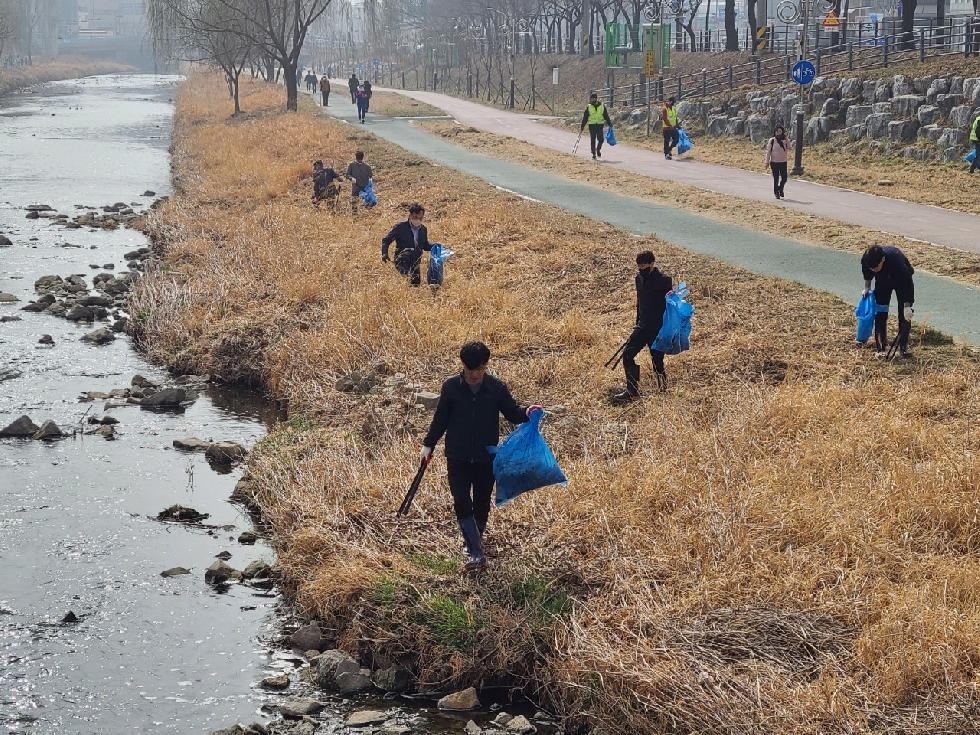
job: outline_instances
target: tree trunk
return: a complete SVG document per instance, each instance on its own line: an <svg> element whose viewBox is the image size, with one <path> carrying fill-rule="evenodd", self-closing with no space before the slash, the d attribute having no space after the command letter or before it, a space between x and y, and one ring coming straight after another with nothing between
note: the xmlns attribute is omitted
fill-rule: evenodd
<svg viewBox="0 0 980 735"><path fill-rule="evenodd" d="M290 60L283 64L283 77L287 93L287 111L297 111L298 107L297 72L297 62Z"/></svg>
<svg viewBox="0 0 980 735"><path fill-rule="evenodd" d="M914 15L917 5L917 0L902 0L902 21L901 25L902 33L902 37L901 50L914 50L916 46L913 29L914 27Z"/></svg>
<svg viewBox="0 0 980 735"><path fill-rule="evenodd" d="M233 76L232 81L232 85L234 105L234 115L241 114L239 88L239 84L240 72L236 72Z"/></svg>
<svg viewBox="0 0 980 735"><path fill-rule="evenodd" d="M726 51L739 51L738 39L735 16L735 0L725 0L725 20L726 42Z"/></svg>
<svg viewBox="0 0 980 735"><path fill-rule="evenodd" d="M748 25L751 41L750 40L753 57L756 55L756 45L758 28L756 14L756 0L747 0Z"/></svg>

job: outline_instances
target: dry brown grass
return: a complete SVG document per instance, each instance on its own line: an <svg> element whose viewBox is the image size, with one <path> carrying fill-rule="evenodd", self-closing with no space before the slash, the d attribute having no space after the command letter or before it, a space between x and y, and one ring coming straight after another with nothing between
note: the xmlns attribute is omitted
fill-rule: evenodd
<svg viewBox="0 0 980 735"><path fill-rule="evenodd" d="M38 62L31 66L6 69L0 69L0 95L46 82L103 74L122 73L133 71L133 67L115 62L95 60L82 57L56 57L49 60Z"/></svg>
<svg viewBox="0 0 980 735"><path fill-rule="evenodd" d="M440 109L396 93L375 91L372 95L370 103L370 113L390 117L445 117L446 113Z"/></svg>
<svg viewBox="0 0 980 735"><path fill-rule="evenodd" d="M273 535L285 587L303 610L324 620L347 649L407 661L432 690L468 683L524 685L573 724L598 725L602 733L975 733L980 635L980 524L978 520L980 365L933 334L916 334L917 360L885 365L853 346L850 307L832 298L502 193L474 179L430 165L346 125L278 112L279 92L246 84L247 119L226 122L219 81L196 76L179 93L174 150L178 190L152 223L167 252L161 268L140 282L133 306L149 355L179 368L259 381L290 400L293 417L264 440L250 458L249 479ZM462 580L455 573L459 544L440 460L432 467L408 521L393 519L429 417L395 394L352 396L332 389L337 375L378 360L431 390L456 367L455 352L466 338L483 338L495 353L492 365L522 399L567 406L543 428L572 483L519 498L491 518L492 568L480 581ZM667 360L673 388L622 410L604 403L603 389L622 380L601 367L633 320L632 255L647 246L656 250L664 271L689 280L697 310L693 351ZM426 203L431 237L458 249L440 292L411 289L378 259L379 237L413 199ZM309 208L308 158L345 159L356 144L385 176L378 207L358 219Z"/></svg>
<svg viewBox="0 0 980 735"><path fill-rule="evenodd" d="M733 223L812 244L857 253L863 252L870 245L884 240L902 248L918 268L973 284L980 284L980 255L931 244L796 211L763 202L744 200L669 181L660 180L618 169L614 175L602 166L583 158L538 147L523 141L478 130L451 122L427 121L420 124L428 130L451 140L456 144L487 155L521 163L620 193L682 208L721 221ZM758 147L736 141L698 139L694 151L685 155L708 161L752 168L761 169L762 155ZM890 178L906 182L907 188L889 187L887 194L911 193L912 175L902 161L888 161L906 174L887 174ZM832 164L812 163L816 158L811 151L805 165L830 175ZM967 209L978 205L967 206L969 191L951 192L950 197ZM939 185L930 177L923 177L923 187L939 195ZM863 168L855 167L865 179L877 181L869 163ZM950 169L951 180L969 179L969 175ZM725 159L727 146L732 146L731 162ZM792 179L787 186L792 191Z"/></svg>

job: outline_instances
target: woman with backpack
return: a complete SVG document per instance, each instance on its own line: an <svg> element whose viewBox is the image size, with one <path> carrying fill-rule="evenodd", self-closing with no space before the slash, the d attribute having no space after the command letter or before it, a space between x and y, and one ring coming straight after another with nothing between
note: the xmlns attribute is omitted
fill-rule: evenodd
<svg viewBox="0 0 980 735"><path fill-rule="evenodd" d="M785 129L781 126L776 126L773 135L766 144L765 167L772 172L775 198L780 199L785 197L784 187L788 177L788 153L793 143L787 140Z"/></svg>

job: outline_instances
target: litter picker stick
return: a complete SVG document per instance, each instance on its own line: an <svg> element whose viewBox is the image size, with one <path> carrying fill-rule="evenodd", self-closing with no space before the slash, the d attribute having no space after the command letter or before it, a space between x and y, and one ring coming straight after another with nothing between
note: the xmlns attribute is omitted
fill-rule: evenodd
<svg viewBox="0 0 980 735"><path fill-rule="evenodd" d="M396 517L407 515L417 492L420 486L428 461L422 460L416 473L396 514Z"/></svg>
<svg viewBox="0 0 980 735"><path fill-rule="evenodd" d="M624 351L629 341L628 338L605 363L605 367L615 370L618 365Z"/></svg>
<svg viewBox="0 0 980 735"><path fill-rule="evenodd" d="M911 322L909 322L907 327L900 327L887 352L885 357L886 361L891 361L897 356L899 344L903 336L906 337L909 335L911 328Z"/></svg>
<svg viewBox="0 0 980 735"><path fill-rule="evenodd" d="M580 131L576 139L572 149L572 154L577 153L578 146L583 133L581 128Z"/></svg>

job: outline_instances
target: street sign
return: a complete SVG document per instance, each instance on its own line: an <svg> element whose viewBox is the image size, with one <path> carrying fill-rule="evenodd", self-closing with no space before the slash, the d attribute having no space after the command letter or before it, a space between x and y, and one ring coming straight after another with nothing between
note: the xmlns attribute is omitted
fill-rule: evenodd
<svg viewBox="0 0 980 735"><path fill-rule="evenodd" d="M794 81L801 85L806 85L811 83L814 79L816 75L816 70L814 66L811 62L804 60L800 60L792 67L792 76Z"/></svg>
<svg viewBox="0 0 980 735"><path fill-rule="evenodd" d="M559 67L555 66L552 70L552 84L557 86L559 83Z"/></svg>
<svg viewBox="0 0 980 735"><path fill-rule="evenodd" d="M798 22L802 16L798 5L791 0L781 0L776 9L777 18L785 24L790 24Z"/></svg>
<svg viewBox="0 0 980 735"><path fill-rule="evenodd" d="M834 10L829 10L822 22L823 27L827 28L834 27L839 27L841 24L838 16Z"/></svg>
<svg viewBox="0 0 980 735"><path fill-rule="evenodd" d="M644 66L644 74L648 77L656 76L656 51L649 49L645 51Z"/></svg>

